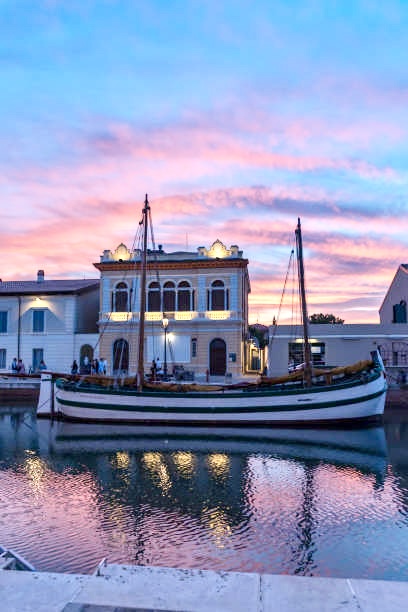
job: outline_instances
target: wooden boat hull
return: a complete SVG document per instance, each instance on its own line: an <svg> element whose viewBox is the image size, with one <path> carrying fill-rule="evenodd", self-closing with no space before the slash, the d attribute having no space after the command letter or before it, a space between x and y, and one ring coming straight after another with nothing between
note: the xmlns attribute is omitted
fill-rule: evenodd
<svg viewBox="0 0 408 612"><path fill-rule="evenodd" d="M197 424L230 425L316 424L342 421L347 422L374 420L383 416L386 393L386 383L382 372L378 372L366 381L362 380L322 388L273 390L269 389L207 392L170 392L96 389L92 387L71 386L59 380L55 384L53 399L53 412L63 419L95 422ZM46 399L43 395L40 413L47 414Z"/></svg>

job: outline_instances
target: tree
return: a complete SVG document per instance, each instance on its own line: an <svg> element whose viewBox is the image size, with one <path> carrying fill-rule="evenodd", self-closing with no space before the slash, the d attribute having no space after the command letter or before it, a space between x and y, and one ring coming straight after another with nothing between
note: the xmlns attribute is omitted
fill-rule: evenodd
<svg viewBox="0 0 408 612"><path fill-rule="evenodd" d="M249 330L250 334L258 340L259 349L263 349L268 343L268 327L258 323L249 326Z"/></svg>
<svg viewBox="0 0 408 612"><path fill-rule="evenodd" d="M321 313L317 314L312 314L309 318L309 322L312 324L343 324L344 320L339 318L332 314L326 314Z"/></svg>

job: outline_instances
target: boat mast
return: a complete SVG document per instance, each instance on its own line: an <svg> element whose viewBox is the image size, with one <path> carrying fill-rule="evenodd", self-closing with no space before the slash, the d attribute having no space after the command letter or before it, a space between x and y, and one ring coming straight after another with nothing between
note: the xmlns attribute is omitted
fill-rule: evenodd
<svg viewBox="0 0 408 612"><path fill-rule="evenodd" d="M308 329L308 321L304 274L303 251L300 218L298 218L298 223L295 231L297 251L299 288L300 292L302 315L304 349L304 379L307 387L311 386L312 372L312 361L311 352Z"/></svg>
<svg viewBox="0 0 408 612"><path fill-rule="evenodd" d="M150 210L148 199L148 195L146 194L143 211L142 210L143 215L141 223L143 226L143 247L141 261L141 275L140 298L139 327L138 357L137 378L137 387L140 392L143 388L144 376L144 338L146 301L146 280L147 258L148 217L148 214Z"/></svg>

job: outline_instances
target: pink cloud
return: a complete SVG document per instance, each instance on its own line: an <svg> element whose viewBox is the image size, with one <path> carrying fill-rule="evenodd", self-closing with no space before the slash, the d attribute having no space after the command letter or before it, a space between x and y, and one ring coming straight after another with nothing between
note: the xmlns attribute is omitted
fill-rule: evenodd
<svg viewBox="0 0 408 612"><path fill-rule="evenodd" d="M365 213L356 205L345 210L334 197L320 186L238 187L197 191L168 196L160 185L171 178L172 171L180 175L180 161L176 156L159 169L141 158L139 167L132 157L117 160L106 156L73 169L64 166L38 169L33 166L22 171L13 170L13 179L20 184L18 193L10 194L8 211L2 226L2 252L6 255L12 253L13 257L4 257L8 267L1 273L3 280L35 277L37 269L44 268L48 277L61 278L66 275L96 277L97 272L92 265L105 248L114 248L122 241L131 246L140 217L146 186L159 184L158 193L149 194L152 205L156 241L163 244L166 251L184 248L187 240L192 251L202 244L208 246L218 237L228 245L238 243L249 259L252 284L251 317L260 311L269 323L276 312L287 262L282 259L283 249L290 246L297 216L305 217L305 245L308 252L307 278L309 282L311 307L321 310L320 304L338 304L339 309L348 308L346 299L369 293L370 301L366 306L365 317L376 317L376 300L379 306L400 259L403 246L400 221L392 216L367 208ZM198 172L206 164L187 160L183 166L183 174ZM21 216L21 201L28 202L32 211ZM215 151L219 155L226 154L234 145L227 143L223 153ZM380 240L385 225L389 238ZM210 146L207 141L203 147L209 156ZM250 155L241 149L239 154Z"/></svg>
<svg viewBox="0 0 408 612"><path fill-rule="evenodd" d="M310 153L298 154L284 153L274 149L283 147L267 143L252 143L243 135L234 135L205 122L194 126L178 125L150 131L146 142L146 137L127 125L115 124L110 126L107 133L95 136L90 143L91 149L109 158L126 156L127 159L135 158L143 160L144 164L148 161L166 160L168 166L170 160L183 160L193 169L206 163L208 172L208 162L213 164L244 165L248 167L259 167L280 169L301 172L308 172L320 169L333 169L349 171L365 177L396 177L396 172L390 167L380 168L364 160L316 155ZM315 130L322 139L321 126L317 125ZM290 127L285 139L294 138ZM302 127L303 138L307 132L306 128ZM301 126L295 125L295 131L299 132ZM327 132L330 126L326 126Z"/></svg>

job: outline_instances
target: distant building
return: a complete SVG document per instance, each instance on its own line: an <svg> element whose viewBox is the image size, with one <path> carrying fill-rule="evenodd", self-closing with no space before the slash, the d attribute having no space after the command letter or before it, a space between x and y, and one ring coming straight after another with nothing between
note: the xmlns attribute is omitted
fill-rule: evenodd
<svg viewBox="0 0 408 612"><path fill-rule="evenodd" d="M77 280L45 280L43 270L39 270L35 281L0 281L0 371L8 371L14 357L23 359L26 371L38 369L40 361L44 360L49 369L59 372L69 372L73 359L93 355L93 350L98 338L96 322L99 308L99 279Z"/></svg>
<svg viewBox="0 0 408 612"><path fill-rule="evenodd" d="M315 365L346 365L369 357L372 350L379 349L385 364L390 383L403 379L408 379L408 324L407 313L408 291L408 264L401 264L392 281L379 310L380 324L313 324L308 326L311 343L312 358ZM269 333L270 338L269 349L269 372L272 376L286 373L289 365L296 365L303 362L303 343L300 326L295 328L289 325L271 325Z"/></svg>
<svg viewBox="0 0 408 612"><path fill-rule="evenodd" d="M408 324L399 325L397 330L392 324L322 324L309 326L309 330L313 363L316 367L323 366L341 366L351 364L363 359L370 359L370 352L378 348L384 360L388 373L397 376L400 368L408 368ZM288 372L289 363L295 366L303 362L303 341L300 327L295 330L289 324L270 328L269 361L269 373L274 377Z"/></svg>
<svg viewBox="0 0 408 612"><path fill-rule="evenodd" d="M160 244L157 250L148 252L146 300L145 345L145 369L147 373L152 360L158 357L162 365L166 362L169 375L175 367L195 375L238 376L245 371L248 318L248 297L250 286L247 267L249 262L235 244L229 248L217 239L210 248L200 247L194 252L181 251L166 253ZM139 250L130 250L122 243L115 251L105 250L99 263L94 264L101 274L99 327L100 337L99 353L107 358L114 371L136 373L139 326L141 254Z"/></svg>

